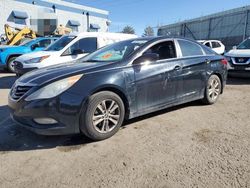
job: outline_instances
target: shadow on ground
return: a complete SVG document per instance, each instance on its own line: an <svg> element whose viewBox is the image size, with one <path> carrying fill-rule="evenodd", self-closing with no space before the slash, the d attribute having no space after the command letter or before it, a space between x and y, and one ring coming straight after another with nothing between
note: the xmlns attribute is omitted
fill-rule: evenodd
<svg viewBox="0 0 250 188"><path fill-rule="evenodd" d="M229 77L227 81L227 85L250 85L250 78L243 78Z"/></svg>

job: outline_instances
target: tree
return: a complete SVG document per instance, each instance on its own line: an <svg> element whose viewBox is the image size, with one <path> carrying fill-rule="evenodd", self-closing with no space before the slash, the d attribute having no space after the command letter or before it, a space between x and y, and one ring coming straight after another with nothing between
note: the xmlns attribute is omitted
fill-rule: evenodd
<svg viewBox="0 0 250 188"><path fill-rule="evenodd" d="M135 31L133 27L131 26L125 26L122 31L121 33L131 34L135 34Z"/></svg>
<svg viewBox="0 0 250 188"><path fill-rule="evenodd" d="M143 37L150 36L154 36L154 31L152 27L150 26L149 26L145 28L144 31L143 36L142 34Z"/></svg>

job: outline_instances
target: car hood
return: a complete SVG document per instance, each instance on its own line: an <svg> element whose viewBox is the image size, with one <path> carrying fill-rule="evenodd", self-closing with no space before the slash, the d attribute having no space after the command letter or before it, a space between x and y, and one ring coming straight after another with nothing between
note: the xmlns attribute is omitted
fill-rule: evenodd
<svg viewBox="0 0 250 188"><path fill-rule="evenodd" d="M5 49L11 49L20 48L22 46L13 46L5 45L1 45L0 48L0 50L3 49L7 50Z"/></svg>
<svg viewBox="0 0 250 188"><path fill-rule="evenodd" d="M38 52L34 52L28 53L18 57L16 60L16 61L20 61L21 62L26 61L31 59L45 56L50 55L52 55L58 52L50 51L36 51Z"/></svg>
<svg viewBox="0 0 250 188"><path fill-rule="evenodd" d="M234 49L232 50L231 50L225 54L225 56L234 57L250 57L250 49Z"/></svg>
<svg viewBox="0 0 250 188"><path fill-rule="evenodd" d="M88 62L80 63L75 62L73 63L61 64L44 68L43 68L29 72L24 75L18 79L16 83L20 83L26 85L36 85L40 86L53 81L56 80L62 79L68 76L87 73L100 70L100 67L106 66L111 64L113 63L92 63Z"/></svg>

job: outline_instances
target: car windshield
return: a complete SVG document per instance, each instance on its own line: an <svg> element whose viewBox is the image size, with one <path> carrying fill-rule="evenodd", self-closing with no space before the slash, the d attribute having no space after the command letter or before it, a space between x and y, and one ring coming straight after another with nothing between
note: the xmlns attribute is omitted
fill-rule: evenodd
<svg viewBox="0 0 250 188"><path fill-rule="evenodd" d="M44 51L59 51L61 50L67 45L74 39L77 37L75 36L64 36L62 37L55 42L48 46Z"/></svg>
<svg viewBox="0 0 250 188"><path fill-rule="evenodd" d="M147 39L135 39L133 40L129 40L120 42L110 45L98 50L97 51L82 59L83 61L94 62L115 62L120 61L131 55L133 52L148 41Z"/></svg>
<svg viewBox="0 0 250 188"><path fill-rule="evenodd" d="M250 39L248 39L239 44L240 45L236 48L238 49L250 49Z"/></svg>

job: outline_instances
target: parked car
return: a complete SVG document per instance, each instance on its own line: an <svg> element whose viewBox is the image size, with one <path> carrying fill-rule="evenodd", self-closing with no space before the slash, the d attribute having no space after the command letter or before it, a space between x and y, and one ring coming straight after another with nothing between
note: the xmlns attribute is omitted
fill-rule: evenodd
<svg viewBox="0 0 250 188"><path fill-rule="evenodd" d="M12 72L14 72L14 61L17 57L22 55L28 53L36 51L40 51L42 50L58 39L57 37L40 37L32 40L24 41L21 45L17 46L1 46L0 49L0 67L5 68L9 71Z"/></svg>
<svg viewBox="0 0 250 188"><path fill-rule="evenodd" d="M210 48L217 53L223 55L225 52L225 46L221 41L217 40L200 40L197 42L199 42L204 45L205 45Z"/></svg>
<svg viewBox="0 0 250 188"><path fill-rule="evenodd" d="M250 38L249 38L245 40L237 46L236 46L231 50L227 53L225 55L229 63L228 64L228 70L230 75L243 76L250 76Z"/></svg>
<svg viewBox="0 0 250 188"><path fill-rule="evenodd" d="M116 33L85 32L78 34L72 34L66 35L61 38L56 42L43 51L37 52L32 53L21 56L15 60L15 70L18 75L21 75L32 70L53 65L63 63L70 62L81 58L92 52L96 51L97 49L112 43L120 41L137 37L136 35Z"/></svg>
<svg viewBox="0 0 250 188"><path fill-rule="evenodd" d="M172 106L200 99L206 104L212 104L216 102L223 91L225 85L227 74L227 62L224 57L217 54L207 47L187 39L175 38L158 37L154 38L138 38L119 42L100 49L75 63L64 65L52 66L27 73L18 79L13 86L9 95L9 106L11 110L11 117L19 124L39 134L46 135L54 135L83 133L90 138L94 140L102 140L110 137L118 131L124 120L133 118Z"/></svg>

